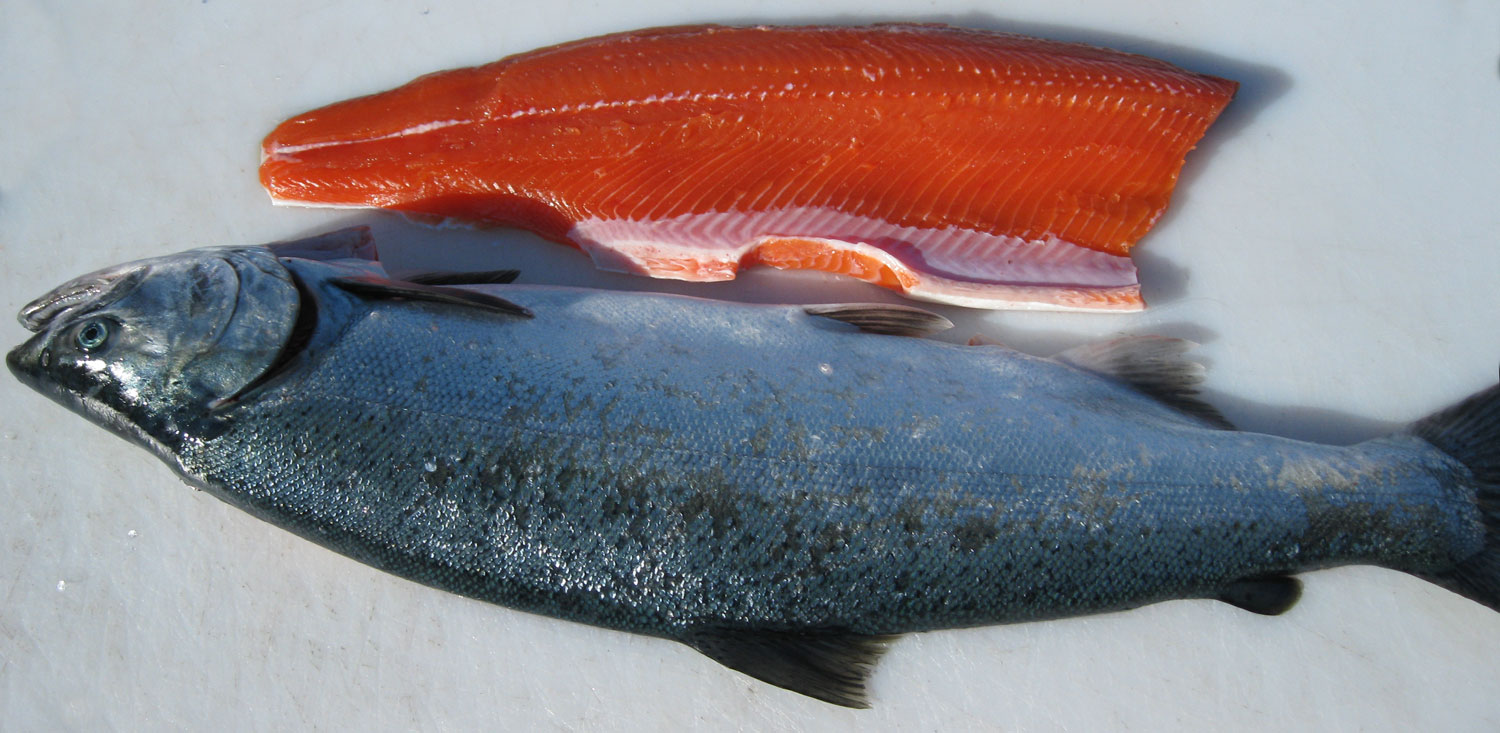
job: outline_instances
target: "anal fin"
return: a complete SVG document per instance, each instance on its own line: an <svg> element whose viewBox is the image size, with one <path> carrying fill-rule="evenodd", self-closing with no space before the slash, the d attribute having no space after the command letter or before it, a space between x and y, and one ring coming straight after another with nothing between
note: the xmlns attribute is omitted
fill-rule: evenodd
<svg viewBox="0 0 1500 733"><path fill-rule="evenodd" d="M786 631L706 628L693 631L684 641L707 656L730 668L774 685L837 705L854 708L869 708L866 683L876 664L896 636L868 635L834 631Z"/></svg>
<svg viewBox="0 0 1500 733"><path fill-rule="evenodd" d="M1262 576L1238 580L1228 585L1221 591L1217 599L1247 611L1263 615L1278 615L1288 610L1299 600L1301 593L1301 582L1292 576Z"/></svg>

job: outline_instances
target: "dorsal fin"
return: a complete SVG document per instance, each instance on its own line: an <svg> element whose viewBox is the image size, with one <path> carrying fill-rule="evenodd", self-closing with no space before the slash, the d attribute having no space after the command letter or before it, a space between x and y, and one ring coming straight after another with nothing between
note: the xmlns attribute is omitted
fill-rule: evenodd
<svg viewBox="0 0 1500 733"><path fill-rule="evenodd" d="M880 334L912 336L923 336L942 331L953 327L953 323L941 315L919 308L902 305L861 303L857 304L836 304L805 306L803 310L810 315L828 318L853 325L866 332Z"/></svg>
<svg viewBox="0 0 1500 733"><path fill-rule="evenodd" d="M1173 408L1199 419L1213 427L1233 430L1234 426L1215 408L1199 398L1197 386L1203 381L1204 370L1202 365L1185 357L1185 352L1196 344L1186 340L1153 335L1124 337L1096 344L1088 344L1064 351L1055 357L1059 361L1121 381Z"/></svg>
<svg viewBox="0 0 1500 733"><path fill-rule="evenodd" d="M373 261L379 259L371 230L366 226L355 226L301 239L270 243L264 246L278 257L289 257L321 261L348 258L355 258Z"/></svg>
<svg viewBox="0 0 1500 733"><path fill-rule="evenodd" d="M520 274L519 270L508 269L502 270L467 272L427 272L405 276L404 281L418 284L438 286L494 284L507 284L513 282Z"/></svg>
<svg viewBox="0 0 1500 733"><path fill-rule="evenodd" d="M866 683L880 657L897 637L858 634L834 631L797 631L702 628L693 631L684 641L707 656L730 668L774 685L838 705L854 708L869 708Z"/></svg>
<svg viewBox="0 0 1500 733"><path fill-rule="evenodd" d="M401 299L433 302L478 308L487 311L528 318L533 314L527 309L509 301L489 294L455 288L386 279L374 276L350 276L330 279L330 283L348 292L367 297L379 299Z"/></svg>

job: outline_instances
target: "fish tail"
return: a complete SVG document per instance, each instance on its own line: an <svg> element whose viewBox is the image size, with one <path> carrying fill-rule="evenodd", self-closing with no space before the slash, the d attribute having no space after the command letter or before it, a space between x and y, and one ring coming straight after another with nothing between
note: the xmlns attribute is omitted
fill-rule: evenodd
<svg viewBox="0 0 1500 733"><path fill-rule="evenodd" d="M1461 463L1470 471L1475 492L1474 502L1481 516L1484 532L1483 549L1458 562L1449 572L1425 577L1435 582L1496 610L1500 610L1500 384L1480 392L1453 406L1412 424L1411 431Z"/></svg>

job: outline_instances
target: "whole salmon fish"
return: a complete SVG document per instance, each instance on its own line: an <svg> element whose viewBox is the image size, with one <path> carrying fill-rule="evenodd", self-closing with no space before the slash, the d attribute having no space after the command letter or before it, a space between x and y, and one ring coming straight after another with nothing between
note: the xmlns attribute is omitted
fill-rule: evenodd
<svg viewBox="0 0 1500 733"><path fill-rule="evenodd" d="M877 283L921 299L972 306L1085 310L1139 310L1143 304L1129 251L1164 212L1186 156L1230 101L1238 84L1137 55L1083 45L939 25L887 24L861 27L691 26L630 31L531 51L478 67L429 74L396 89L307 111L279 124L263 142L260 180L276 203L318 206L380 206L429 217L518 226L582 248L604 269L695 281L730 280L741 266L759 264L836 272Z"/></svg>
<svg viewBox="0 0 1500 733"><path fill-rule="evenodd" d="M1500 388L1492 388L1394 435L1343 448L1235 431L1193 392L1199 373L1174 339L1122 339L1042 360L995 346L961 346L909 337L944 325L925 311L893 306L780 307L536 286L458 287L463 278L385 277L360 231L288 244L200 250L118 266L75 279L24 308L20 320L37 334L6 357L24 383L154 452L186 480L268 521L381 569L452 592L551 616L678 640L760 679L841 705L864 706L866 674L894 635L930 629L1030 620L1123 609L1175 598L1216 598L1259 613L1281 613L1299 596L1294 572L1340 564L1374 564L1413 573L1494 608L1499 604L1496 491L1500 481Z"/></svg>

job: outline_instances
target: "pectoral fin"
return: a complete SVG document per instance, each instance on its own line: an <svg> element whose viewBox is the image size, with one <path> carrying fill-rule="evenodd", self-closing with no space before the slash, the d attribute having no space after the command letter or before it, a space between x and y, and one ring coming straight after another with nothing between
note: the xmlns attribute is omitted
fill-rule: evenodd
<svg viewBox="0 0 1500 733"><path fill-rule="evenodd" d="M869 708L865 684L880 657L897 637L866 635L829 631L785 631L712 629L697 629L685 639L686 643L725 666L774 685L831 703L853 708Z"/></svg>
<svg viewBox="0 0 1500 733"><path fill-rule="evenodd" d="M519 270L508 269L502 270L467 272L427 272L403 277L404 281L424 285L440 286L463 285L498 284L507 284L513 282L520 274Z"/></svg>
<svg viewBox="0 0 1500 733"><path fill-rule="evenodd" d="M329 279L330 283L348 292L369 298L384 299L400 299L432 302L478 308L487 311L528 318L533 314L527 309L502 298L484 293L451 287L430 285L406 281L400 281L371 276L352 276Z"/></svg>

